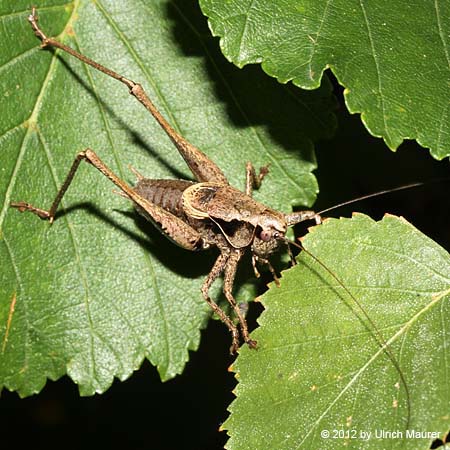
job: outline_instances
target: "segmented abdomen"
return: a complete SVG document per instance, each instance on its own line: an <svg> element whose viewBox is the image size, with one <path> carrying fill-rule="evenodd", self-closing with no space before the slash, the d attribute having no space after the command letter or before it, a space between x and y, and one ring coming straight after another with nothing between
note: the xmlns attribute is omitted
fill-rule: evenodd
<svg viewBox="0 0 450 450"><path fill-rule="evenodd" d="M162 179L156 180L143 178L138 181L134 189L137 193L149 201L163 208L173 214L181 218L184 218L184 213L181 200L183 191L190 186L194 184L194 182L183 180L168 180Z"/></svg>

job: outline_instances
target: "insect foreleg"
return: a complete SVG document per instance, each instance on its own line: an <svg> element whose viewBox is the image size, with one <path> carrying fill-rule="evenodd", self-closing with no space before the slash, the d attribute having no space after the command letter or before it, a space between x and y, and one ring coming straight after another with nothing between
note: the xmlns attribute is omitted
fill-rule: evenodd
<svg viewBox="0 0 450 450"><path fill-rule="evenodd" d="M273 266L267 258L260 257L254 254L252 254L252 266L256 277L259 278L260 274L257 268L257 263L265 264L268 268L272 276L275 283L278 287L280 286L280 282L276 272Z"/></svg>

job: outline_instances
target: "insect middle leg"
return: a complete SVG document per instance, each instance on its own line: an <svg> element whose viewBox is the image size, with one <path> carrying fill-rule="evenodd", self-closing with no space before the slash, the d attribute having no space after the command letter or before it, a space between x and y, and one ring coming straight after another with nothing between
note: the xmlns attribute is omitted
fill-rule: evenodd
<svg viewBox="0 0 450 450"><path fill-rule="evenodd" d="M246 167L246 194L251 197L254 189L259 189L262 181L269 171L268 165L261 167L258 175L257 175L254 167L251 162L247 162Z"/></svg>

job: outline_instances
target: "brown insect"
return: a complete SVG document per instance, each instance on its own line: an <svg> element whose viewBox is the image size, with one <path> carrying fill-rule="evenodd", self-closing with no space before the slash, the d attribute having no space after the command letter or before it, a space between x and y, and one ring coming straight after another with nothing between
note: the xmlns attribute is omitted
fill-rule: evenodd
<svg viewBox="0 0 450 450"><path fill-rule="evenodd" d="M238 349L240 336L250 348L256 348L256 342L250 338L245 318L233 295L234 281L238 265L245 252L249 251L252 256L252 263L256 276L259 276L256 265L260 263L267 265L278 283L276 274L268 258L285 244L294 264L285 235L288 228L300 222L313 219L320 224L320 214L335 208L331 208L318 213L311 211L303 211L285 214L268 207L252 199L253 189L258 188L268 171L267 167L261 168L258 175L250 161L246 166L246 182L245 193L231 186L220 168L203 153L175 131L156 108L140 85L105 67L52 38L47 37L39 26L35 7L28 19L35 34L42 42L42 47L57 47L85 63L126 85L131 93L153 116L169 136L186 162L196 181L161 179L157 180L145 178L136 171L137 183L133 188L113 173L90 148L86 149L77 155L49 210L45 210L22 201L10 204L21 211L29 211L46 220L53 221L61 200L70 185L81 162L85 160L96 168L119 188L122 196L132 201L138 212L159 227L164 234L181 247L193 251L203 250L215 246L221 252L201 287L202 296L231 332L232 340L230 351L234 353ZM374 338L395 366L406 392L408 408L408 423L410 414L409 390L399 364L382 335L357 299L335 274L313 255L307 251L309 256L322 266L344 290L374 329ZM223 292L238 320L238 326L209 296L210 286L223 274L224 279ZM338 207L385 193L422 185L422 182L372 194L342 203Z"/></svg>
<svg viewBox="0 0 450 450"><path fill-rule="evenodd" d="M268 171L267 167L262 167L257 175L250 161L246 166L246 187L244 192L232 187L219 167L197 148L188 142L172 128L156 108L140 85L101 65L52 38L47 37L38 25L37 11L33 8L29 20L35 34L42 42L42 47L57 47L107 75L118 80L127 86L131 93L154 117L172 140L197 181L177 180L155 180L145 178L135 171L138 179L136 186L132 187L114 174L90 148L86 149L77 155L63 184L57 194L49 210L38 208L26 202L15 202L10 205L23 212L28 211L52 222L62 198L73 180L80 163L84 160L90 163L114 183L121 190L121 194L133 202L138 212L158 226L164 234L181 247L193 251L202 250L215 246L221 252L201 288L203 297L228 328L232 336L231 352L235 353L239 344L239 335L252 348L256 347L256 342L250 338L246 321L232 293L238 263L246 251L251 251L255 275L259 275L256 266L258 262L268 265L277 282L275 272L267 259L283 245L287 245L285 235L288 228L302 221L312 219L319 223L321 217L313 211L304 211L285 214L263 205L252 198L253 189L258 188ZM239 329L233 321L209 296L209 290L214 281L223 274L224 278L223 291L239 322Z"/></svg>

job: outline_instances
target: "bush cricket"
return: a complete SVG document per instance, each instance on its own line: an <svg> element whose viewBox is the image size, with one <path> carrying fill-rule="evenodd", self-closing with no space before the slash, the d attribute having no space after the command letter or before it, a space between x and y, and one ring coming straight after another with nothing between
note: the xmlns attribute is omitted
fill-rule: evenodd
<svg viewBox="0 0 450 450"><path fill-rule="evenodd" d="M67 176L48 211L22 201L10 204L21 211L28 211L52 222L62 198L72 181L81 161L87 161L113 182L120 190L121 195L131 200L139 213L158 226L164 234L181 247L193 251L206 249L214 245L221 252L201 288L204 299L230 330L232 337L231 353L237 352L240 334L249 347L255 347L257 343L250 338L246 321L241 312L232 293L238 263L246 251L251 251L254 269L257 275L256 263L267 264L273 273L268 257L284 244L287 228L305 220L314 219L319 223L320 217L313 211L304 211L285 214L272 209L252 199L252 189L258 188L268 169L264 166L257 175L251 163L246 164L246 186L245 193L231 186L220 168L203 153L177 133L159 112L140 85L101 65L52 38L47 37L38 24L36 10L34 7L28 19L35 33L42 43L42 47L56 47L126 85L131 93L153 116L172 140L197 181L177 180L154 180L145 178L135 171L138 180L136 186L131 187L111 171L91 149L85 149L77 155ZM231 319L209 296L209 290L213 282L223 274L224 279L223 291L239 322L240 331Z"/></svg>
<svg viewBox="0 0 450 450"><path fill-rule="evenodd" d="M138 212L157 225L166 236L183 248L194 251L217 247L220 253L201 289L202 295L211 308L229 329L232 337L231 353L235 353L238 348L240 336L252 349L258 344L250 338L246 321L233 295L233 288L237 267L244 253L251 252L254 271L258 275L256 264L261 263L267 265L277 281L275 272L269 261L269 257L284 245L289 250L288 242L285 236L287 228L306 220L314 220L320 224L320 214L313 211L303 211L285 214L268 207L252 199L253 189L258 188L269 169L263 166L257 174L250 161L246 166L246 184L244 192L231 186L220 168L202 152L177 133L156 108L140 84L134 82L77 52L71 48L46 35L39 26L35 7L28 19L35 34L42 42L41 46L59 48L85 63L126 85L131 93L153 116L168 135L186 162L196 181L178 180L155 180L145 178L136 171L137 183L133 188L111 171L92 149L87 148L77 155L49 210L41 209L23 201L11 203L11 206L23 212L27 210L52 223L62 198L73 180L80 163L84 160L92 165L117 186L122 196L132 201ZM238 320L239 328L234 322L209 295L209 290L214 281L223 274L224 279L223 292ZM374 337L390 358L399 373L407 394L409 408L409 397L407 385L397 361L389 349L381 333L377 331ZM351 293L333 273L312 255L311 256L328 271L353 299L371 324L375 326Z"/></svg>

